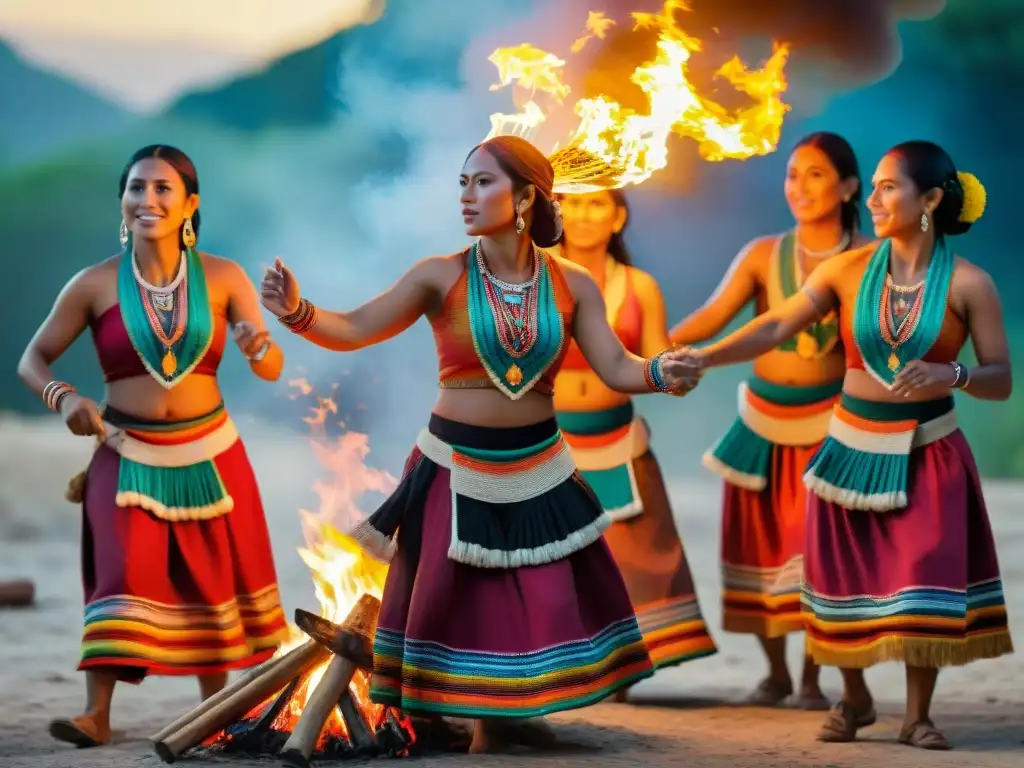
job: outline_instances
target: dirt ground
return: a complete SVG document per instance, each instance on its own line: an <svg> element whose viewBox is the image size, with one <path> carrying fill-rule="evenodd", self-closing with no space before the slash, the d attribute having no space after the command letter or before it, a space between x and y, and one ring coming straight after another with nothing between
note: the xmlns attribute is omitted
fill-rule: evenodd
<svg viewBox="0 0 1024 768"><path fill-rule="evenodd" d="M881 720L854 745L821 745L813 739L823 714L732 706L763 674L763 662L752 638L721 632L718 598L718 488L707 476L670 483L677 516L706 617L721 650L718 655L665 672L637 687L630 704L606 704L552 718L566 747L542 759L558 766L626 765L757 768L798 765L851 768L877 765L880 760L902 761L907 767L970 765L974 768L1024 766L1024 664L1018 655L948 671L939 678L935 719L959 749L950 753L927 753L897 745L904 674L897 664L872 668L868 679L880 703ZM79 575L79 510L62 501L63 481L83 465L89 446L67 440L59 424L36 425L0 417L0 578L29 577L37 581L38 599L35 608L0 612L0 768L115 768L162 765L145 738L191 706L198 692L193 680L154 679L139 687L123 686L115 695L115 727L120 733L118 743L105 749L77 751L50 740L45 726L52 717L79 713L84 703L83 677L75 671L82 618ZM286 607L316 609L307 569L294 550L302 540L296 509L310 500L297 500L295 488L308 489L322 475L301 438L243 431L264 493ZM986 488L1008 595L1011 621L1020 643L1024 630L1024 485L988 483ZM428 758L429 765L474 764L500 766L521 764L524 756L479 758L455 755ZM181 761L186 766L260 765L264 763L222 759ZM832 697L840 692L836 670L825 670L822 683ZM795 637L789 650L794 672L799 670L800 644Z"/></svg>

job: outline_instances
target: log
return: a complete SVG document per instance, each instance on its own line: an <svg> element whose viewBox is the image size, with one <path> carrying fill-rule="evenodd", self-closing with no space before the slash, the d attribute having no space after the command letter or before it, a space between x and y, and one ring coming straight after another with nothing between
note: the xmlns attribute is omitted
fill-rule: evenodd
<svg viewBox="0 0 1024 768"><path fill-rule="evenodd" d="M360 668L368 670L372 669L373 659L373 644L381 603L376 597L363 593L342 624L337 624L331 621L301 609L295 610L295 624L310 637L324 645L335 654L351 659Z"/></svg>
<svg viewBox="0 0 1024 768"><path fill-rule="evenodd" d="M4 581L0 581L0 607L24 607L32 605L34 601L35 591L35 586L33 582L28 580L20 579L18 580Z"/></svg>
<svg viewBox="0 0 1024 768"><path fill-rule="evenodd" d="M308 696L300 716L282 750L280 756L284 764L293 768L306 768L315 749L327 719L347 689L357 668L352 660L335 655L332 659L315 690Z"/></svg>
<svg viewBox="0 0 1024 768"><path fill-rule="evenodd" d="M376 746L376 739L374 733L370 728L365 716L360 710L350 691L346 691L342 696L339 703L339 707L345 720L352 744L358 754Z"/></svg>
<svg viewBox="0 0 1024 768"><path fill-rule="evenodd" d="M182 715L157 733L148 738L153 742L160 742L183 727L192 720L204 714L215 706L245 687L251 682L266 673L290 654L297 653L302 646L298 646L285 654L271 658L248 670L215 694Z"/></svg>
<svg viewBox="0 0 1024 768"><path fill-rule="evenodd" d="M308 642L286 654L261 674L211 707L187 720L182 727L154 743L155 751L165 763L172 763L184 752L237 720L263 701L286 686L292 679L306 673L324 661L330 654L320 643Z"/></svg>

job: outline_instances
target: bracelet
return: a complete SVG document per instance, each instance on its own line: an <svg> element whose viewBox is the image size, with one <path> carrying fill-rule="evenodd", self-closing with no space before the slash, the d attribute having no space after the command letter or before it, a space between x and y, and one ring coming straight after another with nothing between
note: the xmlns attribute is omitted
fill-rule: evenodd
<svg viewBox="0 0 1024 768"><path fill-rule="evenodd" d="M953 389L964 390L968 386L970 379L970 370L965 366L955 361L950 363L954 370L956 377L951 387Z"/></svg>
<svg viewBox="0 0 1024 768"><path fill-rule="evenodd" d="M300 299L298 308L292 313L279 318L279 322L293 332L297 334L301 334L306 332L312 328L316 323L318 318L318 312L316 307L306 299Z"/></svg>
<svg viewBox="0 0 1024 768"><path fill-rule="evenodd" d="M651 392L672 393L672 389L667 385L661 373L660 363L663 353L660 353L647 359L644 370L645 381Z"/></svg>
<svg viewBox="0 0 1024 768"><path fill-rule="evenodd" d="M75 388L71 385L64 382L55 380L47 384L42 393L42 398L46 406L52 411L59 412L61 403L66 396L76 392Z"/></svg>

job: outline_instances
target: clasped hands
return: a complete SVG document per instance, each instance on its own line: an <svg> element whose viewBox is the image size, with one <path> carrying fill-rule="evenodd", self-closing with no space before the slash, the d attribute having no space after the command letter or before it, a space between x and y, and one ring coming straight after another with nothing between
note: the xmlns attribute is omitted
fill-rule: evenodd
<svg viewBox="0 0 1024 768"><path fill-rule="evenodd" d="M696 387L704 373L705 367L705 362L700 350L690 347L680 347L664 352L660 361L662 377L673 393L677 395L684 395Z"/></svg>

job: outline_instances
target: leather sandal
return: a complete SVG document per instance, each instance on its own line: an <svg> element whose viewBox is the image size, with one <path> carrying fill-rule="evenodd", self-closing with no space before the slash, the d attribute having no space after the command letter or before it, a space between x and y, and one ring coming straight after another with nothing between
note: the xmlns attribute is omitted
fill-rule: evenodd
<svg viewBox="0 0 1024 768"><path fill-rule="evenodd" d="M77 717L68 719L54 719L49 726L49 733L56 740L72 744L80 748L88 748L106 745L110 743L111 737L109 730L104 732L99 729L92 718L86 715L82 715Z"/></svg>
<svg viewBox="0 0 1024 768"><path fill-rule="evenodd" d="M762 680L757 687L747 698L745 703L752 706L775 707L783 703L793 692L792 684L787 685L769 677Z"/></svg>
<svg viewBox="0 0 1024 768"><path fill-rule="evenodd" d="M903 727L898 738L900 743L917 748L928 750L943 751L953 749L952 745L941 731L930 720L921 720Z"/></svg>
<svg viewBox="0 0 1024 768"><path fill-rule="evenodd" d="M855 741L858 730L874 724L877 720L877 714L873 705L869 705L867 709L859 711L849 702L843 700L834 705L816 737L818 741L829 743L843 743Z"/></svg>

